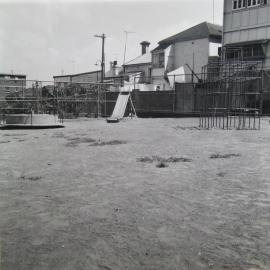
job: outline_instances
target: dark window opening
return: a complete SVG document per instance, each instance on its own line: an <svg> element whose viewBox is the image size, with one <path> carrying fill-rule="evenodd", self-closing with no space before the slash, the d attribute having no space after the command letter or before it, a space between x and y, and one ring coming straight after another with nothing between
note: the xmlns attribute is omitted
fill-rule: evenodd
<svg viewBox="0 0 270 270"><path fill-rule="evenodd" d="M233 10L241 9L244 8L248 8L255 7L261 5L266 5L268 4L268 0L233 0L232 2Z"/></svg>
<svg viewBox="0 0 270 270"><path fill-rule="evenodd" d="M237 48L233 49L227 49L226 56L227 59L234 60L260 60L265 58L265 55L261 44L256 44L252 45L249 45L242 47L238 49Z"/></svg>
<svg viewBox="0 0 270 270"><path fill-rule="evenodd" d="M159 52L161 53L157 53L153 54L153 67L158 68L163 68L164 66L165 59L165 55L164 52Z"/></svg>

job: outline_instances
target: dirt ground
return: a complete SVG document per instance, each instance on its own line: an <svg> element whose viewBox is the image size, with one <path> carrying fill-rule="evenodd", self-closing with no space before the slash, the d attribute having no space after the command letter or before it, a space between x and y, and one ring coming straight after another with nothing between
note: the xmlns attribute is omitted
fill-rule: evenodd
<svg viewBox="0 0 270 270"><path fill-rule="evenodd" d="M0 228L1 270L67 270L87 269L94 270L202 270L206 269L223 270L270 270L270 129L269 119L262 119L262 131L212 130L197 130L198 119L128 119L116 124L108 124L103 120L90 120L82 119L65 122L67 128L55 130L0 130Z"/></svg>

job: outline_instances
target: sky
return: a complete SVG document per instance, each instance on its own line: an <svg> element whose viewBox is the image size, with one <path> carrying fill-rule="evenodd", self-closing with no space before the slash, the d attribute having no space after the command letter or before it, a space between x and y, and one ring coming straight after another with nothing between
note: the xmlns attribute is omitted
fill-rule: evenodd
<svg viewBox="0 0 270 270"><path fill-rule="evenodd" d="M125 40L125 30L135 32L128 35L126 61L133 59L141 54L140 42L145 40L151 43L150 50L155 48L159 41L204 21L213 22L213 0L117 0L91 0L85 1L65 0L0 0L0 73L15 73L26 74L28 79L39 80L53 80L54 75L88 72L100 69L101 51L101 39L94 37L103 33L106 35L105 48L106 70L108 70L110 61L116 60L119 64L123 64ZM214 0L214 23L222 25L223 0Z"/></svg>

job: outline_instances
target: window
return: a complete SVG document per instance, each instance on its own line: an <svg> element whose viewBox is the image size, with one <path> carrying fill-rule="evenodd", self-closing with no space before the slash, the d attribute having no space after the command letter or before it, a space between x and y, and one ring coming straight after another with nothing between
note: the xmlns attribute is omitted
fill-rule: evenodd
<svg viewBox="0 0 270 270"><path fill-rule="evenodd" d="M233 6L233 10L241 9L246 8L255 7L261 5L266 5L268 4L268 0L233 0L232 4Z"/></svg>
<svg viewBox="0 0 270 270"><path fill-rule="evenodd" d="M160 52L158 53L154 53L153 56L153 66L156 68L163 68L164 66L164 61L165 57L164 52Z"/></svg>
<svg viewBox="0 0 270 270"><path fill-rule="evenodd" d="M237 48L228 48L226 52L226 57L227 59L236 60L260 60L265 58L264 51L263 53L263 48L261 44L254 44L252 45L247 45L243 47Z"/></svg>
<svg viewBox="0 0 270 270"><path fill-rule="evenodd" d="M242 0L238 0L238 9L242 8Z"/></svg>

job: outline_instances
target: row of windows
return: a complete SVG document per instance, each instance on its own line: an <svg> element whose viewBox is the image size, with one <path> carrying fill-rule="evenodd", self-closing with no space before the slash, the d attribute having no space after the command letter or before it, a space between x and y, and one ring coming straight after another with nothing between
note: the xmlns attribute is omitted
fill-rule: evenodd
<svg viewBox="0 0 270 270"><path fill-rule="evenodd" d="M240 9L253 7L261 5L267 5L268 1L269 0L233 0L233 10L235 10Z"/></svg>
<svg viewBox="0 0 270 270"><path fill-rule="evenodd" d="M265 57L262 46L259 44L254 44L256 45L251 45L245 46L240 49L228 49L226 52L226 58L231 59L236 59L240 60L241 59L245 60L258 59L256 60L261 59Z"/></svg>

